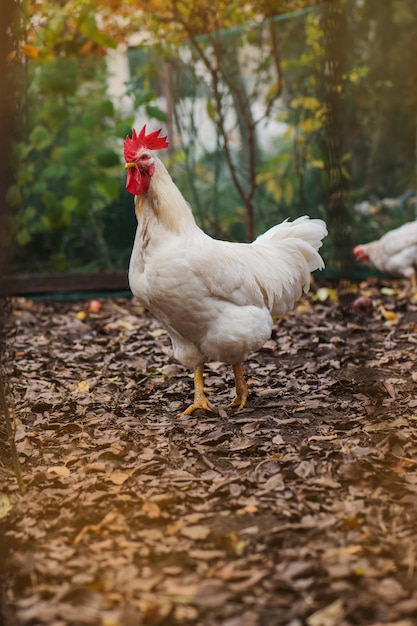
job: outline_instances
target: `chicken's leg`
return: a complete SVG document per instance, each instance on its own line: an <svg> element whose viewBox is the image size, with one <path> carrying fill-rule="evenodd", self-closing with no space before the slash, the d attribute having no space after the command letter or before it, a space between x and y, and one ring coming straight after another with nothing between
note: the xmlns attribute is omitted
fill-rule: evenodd
<svg viewBox="0 0 417 626"><path fill-rule="evenodd" d="M236 389L236 398L229 405L229 407L238 407L239 410L245 407L248 395L248 386L244 375L243 368L241 363L236 363L238 364L233 364L233 369L235 381Z"/></svg>
<svg viewBox="0 0 417 626"><path fill-rule="evenodd" d="M194 372L194 403L185 410L180 416L190 415L193 411L200 408L212 411L214 410L214 407L209 401L205 394L203 380L203 375L204 365L200 363L196 368Z"/></svg>

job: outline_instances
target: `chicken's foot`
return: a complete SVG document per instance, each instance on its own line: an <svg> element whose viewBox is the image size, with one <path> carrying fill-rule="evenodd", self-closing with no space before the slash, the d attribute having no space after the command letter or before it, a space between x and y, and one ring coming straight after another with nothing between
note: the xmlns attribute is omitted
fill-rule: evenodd
<svg viewBox="0 0 417 626"><path fill-rule="evenodd" d="M182 413L181 412L180 417L192 414L196 409L203 409L211 411L215 410L214 406L210 403L205 393L203 379L203 375L204 365L200 363L196 368L194 372L194 403L190 406Z"/></svg>
<svg viewBox="0 0 417 626"><path fill-rule="evenodd" d="M244 408L246 404L248 396L248 386L244 375L243 368L241 363L236 363L238 364L233 364L233 369L235 381L236 391L236 398L227 406L232 407L238 407L238 411Z"/></svg>

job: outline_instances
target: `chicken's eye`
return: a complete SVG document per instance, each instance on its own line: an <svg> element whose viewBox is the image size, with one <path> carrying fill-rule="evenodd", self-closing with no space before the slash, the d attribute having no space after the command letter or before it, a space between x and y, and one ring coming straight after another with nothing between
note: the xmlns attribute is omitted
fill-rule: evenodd
<svg viewBox="0 0 417 626"><path fill-rule="evenodd" d="M143 161L141 162L148 160L148 158L149 158L147 154L144 154L140 156L139 161Z"/></svg>

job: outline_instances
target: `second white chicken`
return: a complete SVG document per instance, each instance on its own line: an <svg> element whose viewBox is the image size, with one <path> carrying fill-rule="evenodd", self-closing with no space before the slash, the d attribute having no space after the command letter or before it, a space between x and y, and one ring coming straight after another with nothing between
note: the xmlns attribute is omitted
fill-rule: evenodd
<svg viewBox="0 0 417 626"><path fill-rule="evenodd" d="M378 240L373 241L366 244L360 244L355 247L353 252L357 260L366 263L370 262L379 270L390 275L410 279L412 290L417 291L417 221L405 223L401 226L386 233Z"/></svg>

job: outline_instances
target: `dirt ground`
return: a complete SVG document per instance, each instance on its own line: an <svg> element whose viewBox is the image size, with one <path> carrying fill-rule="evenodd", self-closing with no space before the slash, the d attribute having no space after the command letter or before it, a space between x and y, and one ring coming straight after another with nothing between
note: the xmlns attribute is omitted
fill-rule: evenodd
<svg viewBox="0 0 417 626"><path fill-rule="evenodd" d="M1 432L0 499L2 626L328 626L379 625L412 626L417 623L417 371L416 367L417 303L400 293L402 285L372 280L357 286L319 287L292 313L276 322L271 340L244 364L251 391L247 407L240 412L226 407L233 397L232 369L218 362L207 365L205 384L219 413L198 412L188 417L177 416L192 401L192 377L173 360L169 339L156 320L127 298L67 302L13 300L6 359L9 401L16 423L15 438L26 489L19 493L5 434ZM371 298L367 301L351 306L358 294Z"/></svg>

